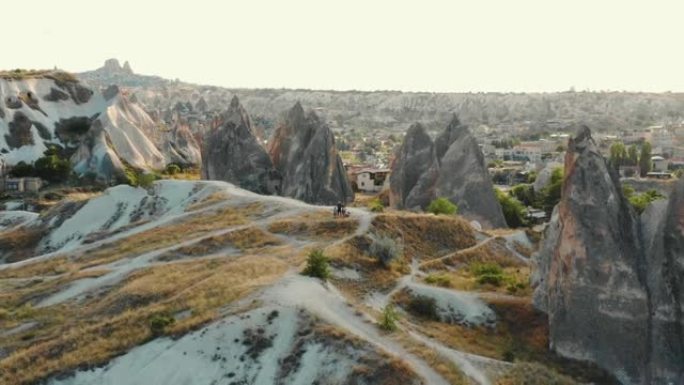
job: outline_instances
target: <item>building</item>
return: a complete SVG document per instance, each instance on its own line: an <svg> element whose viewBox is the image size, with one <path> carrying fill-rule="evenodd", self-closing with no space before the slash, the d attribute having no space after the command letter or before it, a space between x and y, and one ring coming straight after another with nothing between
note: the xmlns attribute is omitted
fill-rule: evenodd
<svg viewBox="0 0 684 385"><path fill-rule="evenodd" d="M652 171L657 172L664 172L668 170L669 163L666 159L661 156L653 156L651 157L652 167Z"/></svg>
<svg viewBox="0 0 684 385"><path fill-rule="evenodd" d="M22 194L35 193L39 191L42 186L42 181L40 178L32 177L25 177L23 178L8 178L4 179L3 187L5 192L11 194Z"/></svg>
<svg viewBox="0 0 684 385"><path fill-rule="evenodd" d="M389 169L365 169L358 171L355 175L354 181L356 182L356 187L359 191L368 192L377 192L381 191L386 181L390 171Z"/></svg>

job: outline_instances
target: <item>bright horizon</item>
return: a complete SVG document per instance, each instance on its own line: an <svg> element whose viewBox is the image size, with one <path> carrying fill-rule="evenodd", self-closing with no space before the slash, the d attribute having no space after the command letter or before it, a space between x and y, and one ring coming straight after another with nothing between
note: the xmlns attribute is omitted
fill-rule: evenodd
<svg viewBox="0 0 684 385"><path fill-rule="evenodd" d="M684 3L676 1L605 1L493 0L465 2L427 0L419 3L403 4L386 0L367 1L261 0L234 3L196 0L183 7L168 2L120 0L115 2L76 0L37 0L5 5L5 52L0 59L0 69L58 67L75 73L100 68L108 57L130 62L134 72L194 83L235 88L295 88L368 91L385 90L440 92L550 92L567 90L673 92L684 92L684 49L681 44Z"/></svg>

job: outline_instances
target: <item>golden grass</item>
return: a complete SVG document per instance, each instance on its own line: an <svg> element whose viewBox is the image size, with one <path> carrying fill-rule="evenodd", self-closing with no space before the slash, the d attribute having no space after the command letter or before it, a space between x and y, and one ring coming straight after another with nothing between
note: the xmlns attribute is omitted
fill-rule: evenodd
<svg viewBox="0 0 684 385"><path fill-rule="evenodd" d="M36 227L23 226L15 229L0 233L0 250L6 251L10 251L5 259L5 263L11 263L27 259L34 256L35 249L39 242L47 234L43 228Z"/></svg>
<svg viewBox="0 0 684 385"><path fill-rule="evenodd" d="M531 297L533 290L529 284L531 270L530 266L508 267L503 268L503 282L498 286L486 283L479 283L476 276L472 274L469 263L458 270L444 270L437 273L430 273L424 283L440 286L450 287L459 290L485 292L490 292L514 295L524 297ZM442 285L441 283L447 281L449 285ZM432 277L436 277L434 281L429 280Z"/></svg>
<svg viewBox="0 0 684 385"><path fill-rule="evenodd" d="M455 216L437 216L425 214L416 214L401 212L392 212L376 216L372 223L373 228L377 231L393 238L400 238L404 246L404 250L409 260L414 258L426 260L438 257L454 251L472 246L476 244L475 234L467 221Z"/></svg>
<svg viewBox="0 0 684 385"><path fill-rule="evenodd" d="M51 334L14 351L0 363L0 382L11 384L29 384L51 375L100 364L153 337L148 322L156 314L175 314L182 311L190 311L190 316L175 323L166 329L166 333L173 334L184 333L220 316L222 307L258 288L273 282L287 270L288 265L276 258L247 256L233 260L206 260L155 266L138 272L127 279L120 288L111 292L102 299L81 305L59 307L61 321L55 321L56 326L46 330Z"/></svg>
<svg viewBox="0 0 684 385"><path fill-rule="evenodd" d="M353 234L359 225L357 220L350 218L334 218L331 213L323 212L317 212L312 214L304 215L299 217L280 220L269 224L268 231L273 233L306 238L314 238L318 240L328 240L339 239Z"/></svg>
<svg viewBox="0 0 684 385"><path fill-rule="evenodd" d="M525 266L525 263L513 254L507 247L506 241L502 238L496 238L491 241L480 245L477 247L471 248L456 252L434 261L429 261L423 265L423 268L429 270L443 270L449 267L457 267L474 263L496 263L503 267L516 267Z"/></svg>
<svg viewBox="0 0 684 385"><path fill-rule="evenodd" d="M85 268L112 262L122 258L139 255L148 252L177 244L183 241L204 235L212 231L224 228L246 224L251 216L260 213L263 209L261 204L256 203L237 208L223 208L211 213L207 213L185 217L181 221L160 227L155 227L113 242L105 244L75 259L83 264L81 268Z"/></svg>
<svg viewBox="0 0 684 385"><path fill-rule="evenodd" d="M401 332L395 332L392 337L398 342L410 353L419 358L443 377L448 382L453 385L468 385L472 383L468 379L452 361L444 357L431 348L417 341L406 334Z"/></svg>
<svg viewBox="0 0 684 385"><path fill-rule="evenodd" d="M411 321L415 324L418 331L452 348L501 360L511 359L517 355L521 357L538 359L547 353L548 339L548 329L545 315L534 309L529 299L493 299L490 303L497 315L497 325L493 328L481 327L468 327L457 324L451 324L419 318L409 314ZM402 307L406 307L410 299L410 295L405 291L401 291L392 299Z"/></svg>
<svg viewBox="0 0 684 385"><path fill-rule="evenodd" d="M249 227L242 229L232 231L222 235L213 236L196 243L178 248L178 249L168 252L158 258L159 260L166 261L175 259L185 256L202 256L211 254L222 251L229 247L232 247L241 251L258 252L261 248L283 245L282 241L274 235L256 227Z"/></svg>

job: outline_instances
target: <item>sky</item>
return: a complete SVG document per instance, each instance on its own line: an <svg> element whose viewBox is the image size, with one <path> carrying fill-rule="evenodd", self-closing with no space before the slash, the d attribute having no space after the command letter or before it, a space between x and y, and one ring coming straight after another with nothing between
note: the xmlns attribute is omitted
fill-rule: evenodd
<svg viewBox="0 0 684 385"><path fill-rule="evenodd" d="M96 69L108 58L128 60L135 72L202 84L232 87L427 91L440 92L521 92L581 90L684 92L684 0L615 1L611 0L474 0L470 1L338 0L194 0L190 1L122 0L33 0L9 2L3 5L4 52L0 56L0 69L57 67L74 72Z"/></svg>

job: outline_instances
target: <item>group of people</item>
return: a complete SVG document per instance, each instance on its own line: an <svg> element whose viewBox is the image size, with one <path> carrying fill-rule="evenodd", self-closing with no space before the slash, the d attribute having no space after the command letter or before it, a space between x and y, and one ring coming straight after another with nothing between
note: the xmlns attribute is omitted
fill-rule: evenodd
<svg viewBox="0 0 684 385"><path fill-rule="evenodd" d="M338 202L334 208L334 216L337 217L348 217L350 214L346 209L345 205L342 202Z"/></svg>

